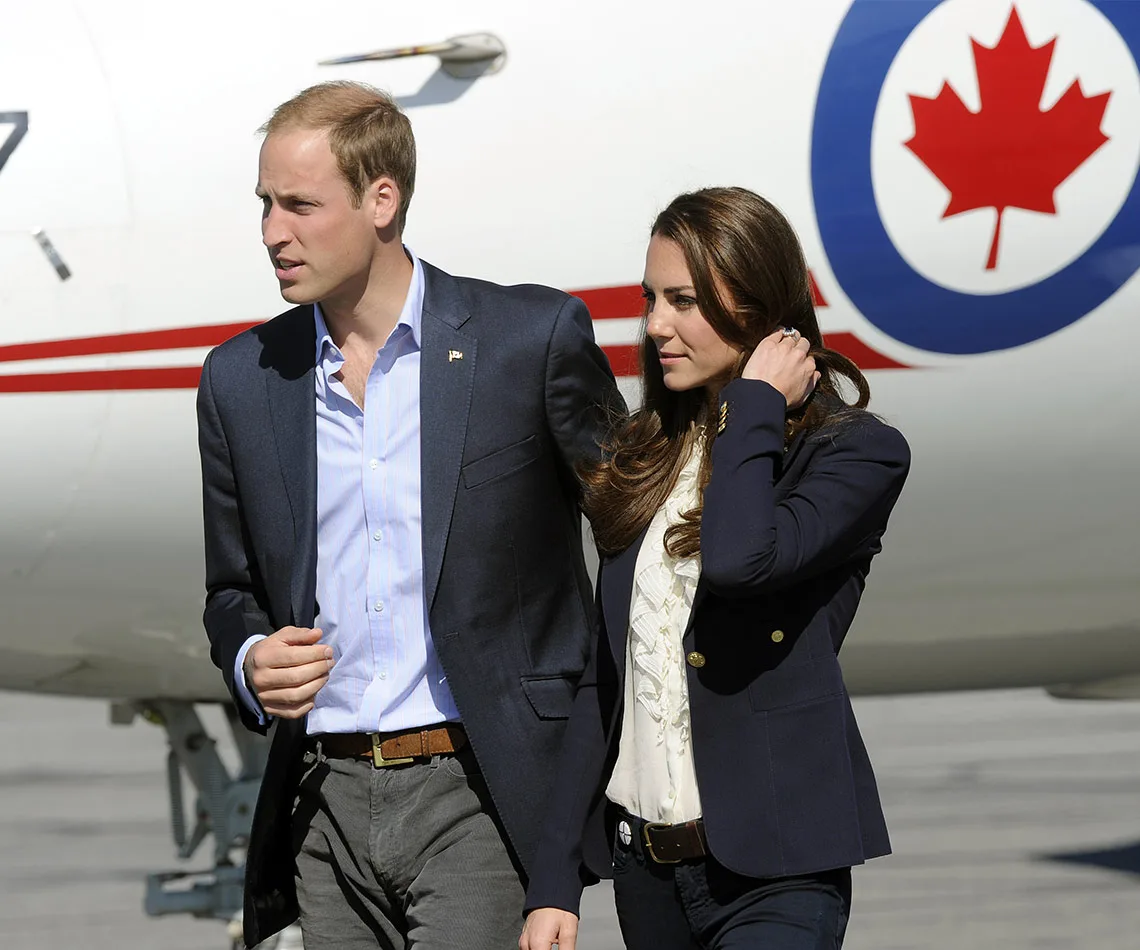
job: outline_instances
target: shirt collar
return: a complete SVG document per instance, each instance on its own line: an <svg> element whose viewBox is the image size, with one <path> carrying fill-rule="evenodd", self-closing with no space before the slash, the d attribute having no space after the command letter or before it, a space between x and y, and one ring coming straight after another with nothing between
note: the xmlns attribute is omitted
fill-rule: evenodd
<svg viewBox="0 0 1140 950"><path fill-rule="evenodd" d="M404 245L404 250L413 265L413 274L400 316L390 338L395 337L402 326L410 331L412 341L417 349L420 345L423 307L425 292L425 277L421 262L411 249ZM319 303L314 303L314 316L316 343L316 365L321 366L326 360L335 365L334 373L343 363L343 356L332 339Z"/></svg>

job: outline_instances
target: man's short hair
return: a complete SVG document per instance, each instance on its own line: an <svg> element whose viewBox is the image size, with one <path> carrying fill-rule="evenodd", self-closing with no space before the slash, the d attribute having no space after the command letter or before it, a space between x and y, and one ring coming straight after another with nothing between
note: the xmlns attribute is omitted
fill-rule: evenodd
<svg viewBox="0 0 1140 950"><path fill-rule="evenodd" d="M360 207L369 184L386 175L394 180L400 192L398 228L403 231L415 183L416 159L414 136L408 119L390 96L367 84L348 81L332 81L311 86L276 108L270 118L259 131L266 134L294 129L326 131L330 148L347 185L355 207Z"/></svg>

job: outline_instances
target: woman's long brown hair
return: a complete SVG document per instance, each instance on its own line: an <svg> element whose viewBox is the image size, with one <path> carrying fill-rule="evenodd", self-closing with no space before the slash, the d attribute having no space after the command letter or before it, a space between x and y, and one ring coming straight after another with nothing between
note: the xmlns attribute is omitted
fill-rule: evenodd
<svg viewBox="0 0 1140 950"><path fill-rule="evenodd" d="M809 341L820 379L807 403L787 415L786 440L843 421L868 405L870 394L866 379L852 360L824 346L815 313L807 267L798 239L788 221L770 202L745 188L708 188L676 197L656 218L650 234L676 242L685 256L700 313L719 336L742 353L731 376L738 377L757 344L780 327L794 327ZM665 387L655 344L643 331L640 348L642 406L631 415L618 421L604 444L602 461L581 469L584 509L592 524L595 540L602 554L615 554L629 547L644 530L667 497L698 440L704 435L699 480L701 495L710 475L716 397L706 387L675 393ZM666 550L675 558L699 554L701 501L666 532ZM856 400L849 404L840 392L838 380L845 379L855 388Z"/></svg>

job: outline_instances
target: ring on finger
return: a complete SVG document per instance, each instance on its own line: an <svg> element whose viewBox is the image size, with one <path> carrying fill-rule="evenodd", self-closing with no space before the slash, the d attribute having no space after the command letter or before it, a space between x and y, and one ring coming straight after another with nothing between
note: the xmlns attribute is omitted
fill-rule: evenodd
<svg viewBox="0 0 1140 950"><path fill-rule="evenodd" d="M791 327L782 327L781 333L783 337L790 337L798 339L800 335L799 331Z"/></svg>

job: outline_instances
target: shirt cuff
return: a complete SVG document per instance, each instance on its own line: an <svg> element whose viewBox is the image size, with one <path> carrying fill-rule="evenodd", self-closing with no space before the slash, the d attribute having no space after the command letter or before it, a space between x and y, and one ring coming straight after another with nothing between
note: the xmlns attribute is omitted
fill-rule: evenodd
<svg viewBox="0 0 1140 950"><path fill-rule="evenodd" d="M244 660L249 650L254 643L267 638L263 635L254 635L247 639L240 649L235 660L234 677L235 689L240 700L247 709L257 717L259 725L267 725L272 717L266 715L259 701L247 684L244 671Z"/></svg>

